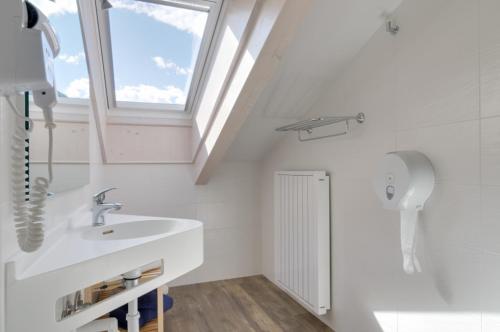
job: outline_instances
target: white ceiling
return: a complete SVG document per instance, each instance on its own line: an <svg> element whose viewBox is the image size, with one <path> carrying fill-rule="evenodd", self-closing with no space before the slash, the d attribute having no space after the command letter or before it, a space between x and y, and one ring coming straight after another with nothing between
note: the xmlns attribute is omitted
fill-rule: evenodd
<svg viewBox="0 0 500 332"><path fill-rule="evenodd" d="M403 0L316 0L313 9L307 15L295 39L284 56L277 75L269 83L225 157L230 160L260 160L272 146L286 134L273 131L277 127L292 122L297 118L303 117L310 109L314 103L341 71L366 43L380 26L384 23L383 14L393 12Z"/></svg>

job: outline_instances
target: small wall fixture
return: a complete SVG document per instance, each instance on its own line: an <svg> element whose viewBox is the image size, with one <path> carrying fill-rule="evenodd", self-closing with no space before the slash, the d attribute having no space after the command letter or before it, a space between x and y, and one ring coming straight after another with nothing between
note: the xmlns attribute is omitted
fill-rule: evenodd
<svg viewBox="0 0 500 332"><path fill-rule="evenodd" d="M418 212L423 209L425 201L430 197L434 187L435 179L433 167L429 159L423 154L417 151L399 151L387 153L380 164L379 168L373 181L375 192L382 202L385 209L400 211L401 240L401 246L403 257L403 268L406 273L412 274L416 271L421 273L421 268L418 260L416 256L416 227L418 219Z"/></svg>
<svg viewBox="0 0 500 332"><path fill-rule="evenodd" d="M392 19L387 19L386 22L386 31L392 34L392 35L396 35L399 31L400 30L400 26Z"/></svg>

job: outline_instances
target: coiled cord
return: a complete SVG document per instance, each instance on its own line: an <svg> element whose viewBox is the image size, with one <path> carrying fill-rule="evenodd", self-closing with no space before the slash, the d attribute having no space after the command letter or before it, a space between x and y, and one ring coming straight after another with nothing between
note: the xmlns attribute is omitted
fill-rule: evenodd
<svg viewBox="0 0 500 332"><path fill-rule="evenodd" d="M49 179L42 177L37 177L34 182L29 195L26 188L29 184L26 175L27 168L24 162L28 156L26 141L33 127L33 122L18 111L11 100L7 95L6 99L10 107L17 117L29 123L29 128L27 131L21 121L16 121L14 132L12 138L11 177L12 205L14 213L14 219L18 243L22 251L29 252L34 252L42 246L44 239L44 228L43 223L45 210L44 209L49 187L52 180L52 157L53 137L52 132L54 124L47 125L49 132L49 150L48 163Z"/></svg>

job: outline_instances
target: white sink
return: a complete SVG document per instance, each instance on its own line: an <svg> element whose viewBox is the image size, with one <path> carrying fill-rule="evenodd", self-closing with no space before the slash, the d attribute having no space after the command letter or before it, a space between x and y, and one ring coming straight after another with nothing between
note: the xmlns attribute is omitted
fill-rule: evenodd
<svg viewBox="0 0 500 332"><path fill-rule="evenodd" d="M136 221L118 224L96 227L86 231L82 232L82 237L87 240L101 241L112 240L122 240L140 238L154 236L162 234L175 232L180 226L178 221L165 219L167 220L148 220Z"/></svg>
<svg viewBox="0 0 500 332"><path fill-rule="evenodd" d="M86 214L79 217L67 227L53 231L39 251L33 254L20 253L6 264L7 305L7 331L25 332L35 330L40 331L63 332L71 331L152 290L171 281L201 265L203 261L203 228L201 222L193 220L110 214L106 216L106 226L91 227L91 214ZM159 260L162 264L163 274L155 279L123 292L60 321L57 319L59 310L56 306L57 300L66 295Z"/></svg>

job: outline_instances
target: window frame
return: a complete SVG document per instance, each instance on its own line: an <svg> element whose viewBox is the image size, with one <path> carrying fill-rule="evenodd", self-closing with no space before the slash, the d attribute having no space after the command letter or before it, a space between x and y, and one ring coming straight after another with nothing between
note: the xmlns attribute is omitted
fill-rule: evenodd
<svg viewBox="0 0 500 332"><path fill-rule="evenodd" d="M102 9L101 6L97 6L97 15L99 35L99 42L101 46L106 100L109 111L116 114L125 112L131 114L138 112L142 113L146 112L164 117L174 117L180 114L192 115L194 103L198 95L203 84L204 73L207 69L209 61L211 46L216 37L216 29L222 9L223 0L133 0L153 4L171 6L179 8L209 12L200 47L193 71L190 85L187 96L186 102L184 106L174 104L139 102L117 101L115 94L115 85L110 23L108 10Z"/></svg>

